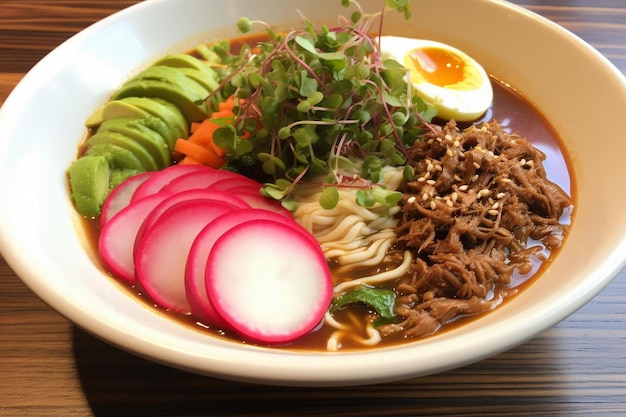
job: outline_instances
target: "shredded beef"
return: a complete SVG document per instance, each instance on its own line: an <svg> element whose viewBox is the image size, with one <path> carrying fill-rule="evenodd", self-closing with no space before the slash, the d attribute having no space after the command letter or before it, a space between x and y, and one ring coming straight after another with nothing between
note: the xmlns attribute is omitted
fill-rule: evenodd
<svg viewBox="0 0 626 417"><path fill-rule="evenodd" d="M415 175L413 181L402 183L401 190L404 194L399 215L397 249L410 250L414 258L409 275L398 288L401 294L396 313L405 319L400 323L382 326L380 330L385 334L400 332L407 337L423 336L435 332L440 325L461 316L481 313L490 310L511 292L496 284L509 284L515 273L522 275L530 273L533 263L559 248L569 226L560 221L565 212L573 207L571 199L558 185L548 180L543 165L545 155L524 138L507 133L495 122L460 130L453 121L409 148Z"/></svg>

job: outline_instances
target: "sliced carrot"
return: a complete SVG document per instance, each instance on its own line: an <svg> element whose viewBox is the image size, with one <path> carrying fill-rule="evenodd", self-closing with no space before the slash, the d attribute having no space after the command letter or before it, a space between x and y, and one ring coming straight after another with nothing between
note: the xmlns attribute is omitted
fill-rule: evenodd
<svg viewBox="0 0 626 417"><path fill-rule="evenodd" d="M216 119L225 118L234 117L234 112L233 114L232 109L225 109L227 110L222 110L212 113L211 118L212 119Z"/></svg>
<svg viewBox="0 0 626 417"><path fill-rule="evenodd" d="M226 150L217 146L213 141L214 132L224 124L222 123L216 123L214 119L222 119L235 118L234 110L235 104L235 97L229 97L228 99L218 104L218 111L213 112L211 117L200 122L196 122L192 123L190 129L191 135L186 139L181 138L177 142L174 149L177 153L185 155L180 163L184 164L193 163L205 164L214 167L222 167L226 162ZM246 132L244 139L249 136L249 132Z"/></svg>
<svg viewBox="0 0 626 417"><path fill-rule="evenodd" d="M184 158L179 161L179 165L202 165L200 162L188 156L185 156Z"/></svg>
<svg viewBox="0 0 626 417"><path fill-rule="evenodd" d="M201 122L199 126L194 133L192 133L188 139L189 141L200 144L205 145L212 142L212 138L214 133L220 126L216 124L210 119L206 119Z"/></svg>
<svg viewBox="0 0 626 417"><path fill-rule="evenodd" d="M193 133L197 131L201 124L201 122L192 122L190 126L190 133Z"/></svg>
<svg viewBox="0 0 626 417"><path fill-rule="evenodd" d="M231 112L235 105L234 97L232 96L223 102L218 103L218 109L219 111L230 110L231 110Z"/></svg>
<svg viewBox="0 0 626 417"><path fill-rule="evenodd" d="M226 162L226 157L217 155L212 149L184 139L177 139L175 146L175 150L184 154L189 157L190 157L203 164L215 168L222 167Z"/></svg>

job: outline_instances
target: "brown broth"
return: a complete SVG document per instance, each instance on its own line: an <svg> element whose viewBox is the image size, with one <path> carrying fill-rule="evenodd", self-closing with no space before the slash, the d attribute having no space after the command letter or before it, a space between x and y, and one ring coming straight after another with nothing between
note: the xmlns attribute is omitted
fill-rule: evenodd
<svg viewBox="0 0 626 417"><path fill-rule="evenodd" d="M491 79L494 90L494 100L492 106L478 122L497 121L510 132L526 137L538 148L547 155L544 164L549 179L556 183L572 196L574 183L566 156L558 136L547 120L531 103L515 90L506 84L496 79ZM237 336L219 329L215 329L198 322L192 316L172 313L158 307L147 297L143 293L142 289L136 285L128 285L117 281L122 288L148 306L176 321L193 329L218 337L244 344L250 344ZM328 338L334 330L325 326L320 326L315 330L294 343L279 348L302 350L325 351ZM550 262L536 262L533 273L523 277L517 277L509 287L515 287L520 292L543 272ZM93 252L97 256L97 245L99 230L96 220L85 220L84 228L87 239ZM444 324L436 334L452 330L480 316L460 317L450 323ZM404 339L399 333L398 336L383 339L376 347L387 346L409 342L416 339ZM367 347L348 341L342 341L342 350L367 349ZM338 320L347 320L346 315L358 312L360 307L356 306L338 313ZM510 301L514 296L505 298L504 302ZM364 306L361 314L368 314ZM110 275L101 267L105 274ZM553 253L551 258L557 255Z"/></svg>

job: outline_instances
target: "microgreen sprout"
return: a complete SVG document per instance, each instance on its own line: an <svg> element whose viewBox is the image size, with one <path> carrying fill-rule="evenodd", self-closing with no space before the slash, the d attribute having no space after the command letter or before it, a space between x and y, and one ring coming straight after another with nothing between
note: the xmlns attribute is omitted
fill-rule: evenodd
<svg viewBox="0 0 626 417"><path fill-rule="evenodd" d="M304 27L279 33L266 26L270 37L253 49L244 47L238 55L225 55L221 44L215 52L227 66L228 71L219 87L211 94L225 97L234 95L240 99L235 111L237 115L235 122L217 130L214 141L228 151L230 169L261 171L268 179L262 192L267 196L288 202L290 193L299 181L322 176L327 180L320 204L331 209L337 202L336 187L357 186L361 189L356 201L365 205L379 203L391 206L397 203L397 195L379 186L384 166L404 166L407 162L407 148L423 135L436 111L413 93L407 79L407 69L395 61L384 59L377 42L369 33L380 31L384 14L395 10L408 18L410 14L409 0L385 0L384 11L366 14L354 0L341 0L342 5L357 7L349 18L342 17L337 27L316 27L304 17ZM237 24L242 33L250 32L256 22L242 17Z"/></svg>

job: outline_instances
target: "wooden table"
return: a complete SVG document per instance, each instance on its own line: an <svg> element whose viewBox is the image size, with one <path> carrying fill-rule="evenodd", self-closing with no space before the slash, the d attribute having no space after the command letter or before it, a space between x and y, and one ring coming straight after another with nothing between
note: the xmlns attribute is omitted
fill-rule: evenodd
<svg viewBox="0 0 626 417"><path fill-rule="evenodd" d="M146 415L150 416L249 415L265 416L324 415L360 416L389 415L456 415L467 416L510 415L521 416L626 415L626 270L622 272L599 296L565 321L519 347L470 366L436 375L382 385L339 389L283 388L250 385L197 376L148 362L110 346L78 329L38 299L0 258L0 416L107 416ZM0 104L28 69L49 51L76 32L117 10L136 2L129 0L88 1L68 0L5 0L0 3ZM521 4L561 24L595 46L626 73L626 2L622 0L517 0Z"/></svg>

